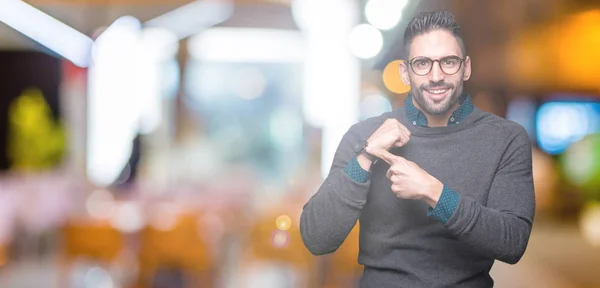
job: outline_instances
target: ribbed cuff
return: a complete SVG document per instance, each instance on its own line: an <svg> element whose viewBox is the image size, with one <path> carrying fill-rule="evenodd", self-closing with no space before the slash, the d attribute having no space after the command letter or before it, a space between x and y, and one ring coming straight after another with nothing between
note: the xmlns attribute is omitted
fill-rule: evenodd
<svg viewBox="0 0 600 288"><path fill-rule="evenodd" d="M357 159L357 157L353 157L347 165L344 170L345 172L350 178L359 183L365 183L368 181L369 177L369 172L363 169L360 165Z"/></svg>
<svg viewBox="0 0 600 288"><path fill-rule="evenodd" d="M443 224L446 224L449 219L451 218L458 206L460 199L460 195L451 189L444 185L441 195L435 208L429 208L427 214L429 217L433 217L439 221Z"/></svg>

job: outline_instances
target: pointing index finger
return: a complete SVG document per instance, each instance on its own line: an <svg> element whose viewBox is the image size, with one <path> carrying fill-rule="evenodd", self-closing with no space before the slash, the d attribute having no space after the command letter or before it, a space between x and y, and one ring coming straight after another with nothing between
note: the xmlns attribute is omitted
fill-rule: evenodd
<svg viewBox="0 0 600 288"><path fill-rule="evenodd" d="M381 159L391 165L393 163L398 161L400 157L397 156L384 149L367 147L366 149L367 153L368 153Z"/></svg>

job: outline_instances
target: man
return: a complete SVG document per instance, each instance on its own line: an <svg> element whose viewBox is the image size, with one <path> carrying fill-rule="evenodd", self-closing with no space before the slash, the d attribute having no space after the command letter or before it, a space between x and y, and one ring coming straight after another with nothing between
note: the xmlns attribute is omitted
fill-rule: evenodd
<svg viewBox="0 0 600 288"><path fill-rule="evenodd" d="M401 79L412 88L402 108L355 124L345 134L336 152L330 172L320 188L304 207L300 224L302 238L306 247L316 256L333 252L340 246L351 229L360 219L360 251L358 261L365 266L360 287L492 287L494 282L489 273L495 259L512 264L517 263L524 253L530 236L535 206L532 166L531 144L525 130L519 125L473 107L470 97L463 89L463 82L469 79L471 72L471 60L465 53L458 26L450 12L441 11L417 15L409 24L404 35L406 60L401 67Z"/></svg>

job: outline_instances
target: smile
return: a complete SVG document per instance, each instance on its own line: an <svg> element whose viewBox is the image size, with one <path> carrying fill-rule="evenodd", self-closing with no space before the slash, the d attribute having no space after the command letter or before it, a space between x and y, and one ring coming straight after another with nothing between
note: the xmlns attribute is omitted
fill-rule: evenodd
<svg viewBox="0 0 600 288"><path fill-rule="evenodd" d="M427 90L428 93L433 94L437 94L437 95L446 93L449 89L435 89L431 90Z"/></svg>

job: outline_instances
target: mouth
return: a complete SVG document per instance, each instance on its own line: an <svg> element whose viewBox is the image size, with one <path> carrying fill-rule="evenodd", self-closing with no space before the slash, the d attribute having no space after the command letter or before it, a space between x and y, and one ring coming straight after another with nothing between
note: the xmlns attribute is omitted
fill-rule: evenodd
<svg viewBox="0 0 600 288"><path fill-rule="evenodd" d="M436 88L434 89L425 89L423 90L425 95L429 98L434 101L439 101L444 99L449 95L450 89L451 88Z"/></svg>

